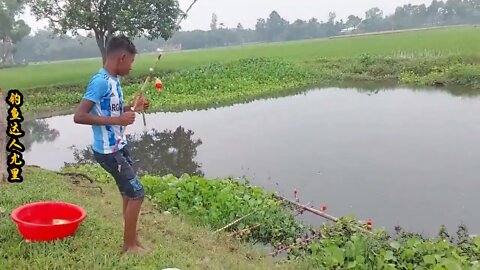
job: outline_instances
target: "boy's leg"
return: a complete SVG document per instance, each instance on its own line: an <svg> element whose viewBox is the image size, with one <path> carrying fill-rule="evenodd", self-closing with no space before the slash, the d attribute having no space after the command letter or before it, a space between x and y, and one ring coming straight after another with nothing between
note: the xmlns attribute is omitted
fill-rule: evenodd
<svg viewBox="0 0 480 270"><path fill-rule="evenodd" d="M126 196L122 196L123 206L123 223L125 227L126 213L127 205L129 200L128 199ZM138 234L137 232L136 239L136 245L141 248L144 249L146 248L140 243L140 242L138 238ZM137 222L138 224L138 220L137 218Z"/></svg>
<svg viewBox="0 0 480 270"><path fill-rule="evenodd" d="M128 198L124 195L122 195L123 209L123 220L125 223L125 218L126 210L128 202Z"/></svg>
<svg viewBox="0 0 480 270"><path fill-rule="evenodd" d="M124 251L143 249L138 240L137 233L137 225L141 207L144 197L144 190L133 167L133 162L127 149L128 148L123 148L116 157L119 165L119 174L120 172L119 186L124 196L125 207L124 222Z"/></svg>
<svg viewBox="0 0 480 270"><path fill-rule="evenodd" d="M141 206L143 202L144 194L143 187L139 181L137 176L132 166L128 151L124 149L109 155L95 154L96 159L104 169L108 171L115 179L117 185L122 195L123 205L124 233L124 240L123 251L136 251L142 248L137 238L136 227Z"/></svg>
<svg viewBox="0 0 480 270"><path fill-rule="evenodd" d="M136 175L136 171L134 168L134 163L129 150L127 146L126 145L123 149L123 155L128 163L130 165ZM141 248L144 249L146 248L140 243L140 242L138 238L138 232L136 232L136 245ZM122 196L124 197L124 205L126 211L126 206L128 202L128 198L126 196ZM137 223L138 225L138 220L139 218L137 216ZM125 216L125 211L124 213L124 218ZM139 215L140 214L136 215L139 216ZM143 197L142 200L143 202ZM140 210L141 212L141 209Z"/></svg>
<svg viewBox="0 0 480 270"><path fill-rule="evenodd" d="M124 243L124 251L143 249L138 243L137 232L137 224L141 206L143 202L143 198L141 199L133 200L129 200L127 204L126 212L125 217Z"/></svg>

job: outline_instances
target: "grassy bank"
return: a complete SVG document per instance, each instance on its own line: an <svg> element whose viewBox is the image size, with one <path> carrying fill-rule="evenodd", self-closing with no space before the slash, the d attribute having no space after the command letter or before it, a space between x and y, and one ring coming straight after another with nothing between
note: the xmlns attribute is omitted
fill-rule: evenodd
<svg viewBox="0 0 480 270"><path fill-rule="evenodd" d="M339 39L328 39L299 41L236 47L232 48L211 49L169 53L163 58L159 68L160 72L171 71L179 71L183 69L215 62L226 62L251 57L281 58L293 62L301 62L319 58L354 58L366 53L381 56L391 56L412 55L416 57L431 56L446 56L454 54L470 55L480 53L480 36L476 27L472 26L465 26L415 31L409 31L371 36L352 37ZM86 85L92 73L99 69L101 64L101 59L89 59L57 62L5 69L0 70L0 87L5 89L16 88L24 90L60 84L67 84ZM155 61L155 56L151 54L145 54L138 57L134 67L133 77L142 76L146 74Z"/></svg>
<svg viewBox="0 0 480 270"><path fill-rule="evenodd" d="M187 109L214 107L252 100L263 96L278 95L286 92L290 93L295 90L307 86L315 81L315 74L302 65L280 60L261 58L255 59L245 59L222 64L213 64L196 67L170 74L163 78L164 86L161 92L155 89L152 82L146 90L147 95L151 102L151 111L177 111ZM79 103L84 92L83 88L72 86L65 88L55 86L31 91L23 91L26 100L22 110L27 114L53 109L59 110L70 108ZM127 103L131 101L134 95L141 88L141 84L134 83L124 86L124 92Z"/></svg>
<svg viewBox="0 0 480 270"><path fill-rule="evenodd" d="M282 59L270 58L249 58L222 63L215 63L188 68L159 76L165 85L160 93L151 82L146 89L147 97L152 101L150 112L159 111L181 111L187 109L203 109L247 102L260 98L283 96L300 92L312 87L323 86L337 86L347 83L357 82L359 86L362 82L389 82L393 85L401 84L414 87L425 86L448 86L444 89L457 95L463 93L455 87L461 86L468 95L480 94L480 58L461 56L433 57L387 57L364 54L354 58L314 58L301 62L294 62ZM23 111L29 119L33 112L39 113L51 111L58 112L71 109L81 101L85 86L77 85L67 85L63 86L54 86L23 91L26 100ZM141 87L140 80L132 79L124 85L124 92L127 101L131 101L133 96Z"/></svg>
<svg viewBox="0 0 480 270"><path fill-rule="evenodd" d="M273 264L272 259L262 257L264 253L247 245L242 244L224 234L215 234L204 227L187 223L178 216L160 214L148 200L141 217L140 237L154 252L144 257L123 257L119 254L122 238L121 202L115 186L110 184L101 184L104 194L100 193L98 189L81 187L71 183L71 178L37 168L27 168L24 174L25 182L17 185L11 184L2 188L0 199L0 242L2 247L0 251L0 269L161 269L169 267L176 267L182 269L299 269L303 266L291 264ZM60 200L75 203L85 208L88 214L86 221L81 225L74 237L53 243L27 243L23 241L9 215L13 209L23 204L42 200ZM80 185L89 185L82 179Z"/></svg>
<svg viewBox="0 0 480 270"><path fill-rule="evenodd" d="M280 201L272 194L250 184L242 179L206 179L201 177L185 175L179 178L169 175L162 177L158 176L144 175L141 180L145 187L148 198L164 211L168 211L173 215L183 217L188 223L203 226L215 230L234 220L239 220L224 230L234 237L250 243L254 242L270 245L281 254L287 254L290 262L303 263L296 269L432 269L436 270L451 269L465 269L476 270L480 269L480 237L470 237L466 226L460 226L455 235L451 235L444 227L440 227L438 237L426 238L421 235L404 231L399 226L391 236L381 229L375 229L370 233L366 233L357 227L367 228L365 222L356 221L354 217L342 217L338 223L327 223L317 228L305 226L293 217L298 214L298 209L289 207ZM79 167L68 167L65 171L81 171L88 174L102 182L113 183L113 179L109 178L97 165L84 164Z"/></svg>
<svg viewBox="0 0 480 270"><path fill-rule="evenodd" d="M455 87L459 86L471 89L480 89L480 55L469 55L433 56L415 54L400 56L378 56L366 53L354 58L338 58L332 59L326 58L314 59L305 63L311 70L315 70L321 82L332 84L344 81L376 81L389 80L398 84L415 87L422 86L444 86Z"/></svg>
<svg viewBox="0 0 480 270"><path fill-rule="evenodd" d="M480 238L471 238L465 227L460 227L455 238L442 229L437 238L430 239L398 229L396 236L388 236L381 230L375 230L373 235L364 234L354 226L366 226L350 217L343 217L338 224L326 224L318 228L308 228L293 220L295 210L284 207L270 193L233 179L207 179L186 175L180 178L169 176L162 177L145 175L141 179L148 195L141 217L139 234L144 243L152 249L151 253L143 257L123 257L119 254L122 239L121 202L112 178L96 165L83 165L79 167L69 167L62 171L84 172L97 181L93 185L81 178L72 178L38 168L28 167L24 170L25 183L3 187L0 199L0 243L1 269L130 269L162 269L168 267L177 267L181 269L439 269L480 269ZM88 216L73 237L50 243L28 243L22 240L9 216L13 209L26 203L45 200L60 200L78 204L86 209ZM251 242L270 244L288 254L288 261L282 260L275 262L264 249L252 247ZM212 232L240 217L245 217L219 233ZM102 187L102 193L96 186Z"/></svg>

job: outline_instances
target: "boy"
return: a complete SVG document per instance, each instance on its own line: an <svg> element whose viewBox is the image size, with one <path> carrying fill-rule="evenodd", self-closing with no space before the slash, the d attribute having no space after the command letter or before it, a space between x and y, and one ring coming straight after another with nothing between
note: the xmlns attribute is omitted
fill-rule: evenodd
<svg viewBox="0 0 480 270"><path fill-rule="evenodd" d="M147 109L149 104L143 96L139 96L136 107L128 106L123 107L123 95L118 76L125 76L130 72L137 51L133 43L124 36L118 36L110 39L107 45L104 66L90 81L83 98L74 115L74 122L78 124L91 125L93 132L93 143L92 148L96 161L115 178L116 183L123 199L124 241L122 253L146 251L139 241L136 230L140 210L144 197L144 190L132 166L133 162L129 152L126 148L126 137L121 135L124 128L135 122L135 113Z"/></svg>

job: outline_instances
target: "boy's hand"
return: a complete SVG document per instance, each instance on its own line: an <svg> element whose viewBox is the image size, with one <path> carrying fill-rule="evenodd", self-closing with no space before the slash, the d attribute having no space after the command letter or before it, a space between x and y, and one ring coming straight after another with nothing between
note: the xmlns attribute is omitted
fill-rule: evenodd
<svg viewBox="0 0 480 270"><path fill-rule="evenodd" d="M145 98L143 94L141 94L135 98L135 102L136 101L132 107L133 107L136 112L144 111L145 110L149 108L149 101Z"/></svg>
<svg viewBox="0 0 480 270"><path fill-rule="evenodd" d="M149 102L145 97L143 102L144 110L147 110L149 107Z"/></svg>
<svg viewBox="0 0 480 270"><path fill-rule="evenodd" d="M135 120L136 115L135 112L128 111L124 113L118 118L119 122L118 124L122 126L127 126L133 124Z"/></svg>

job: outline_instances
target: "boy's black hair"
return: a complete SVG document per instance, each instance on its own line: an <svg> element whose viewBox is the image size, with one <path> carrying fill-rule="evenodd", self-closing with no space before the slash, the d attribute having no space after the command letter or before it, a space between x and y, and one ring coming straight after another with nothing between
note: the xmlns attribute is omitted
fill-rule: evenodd
<svg viewBox="0 0 480 270"><path fill-rule="evenodd" d="M137 54L137 50L135 46L130 40L130 39L123 35L119 35L113 37L108 40L106 51L107 51L107 55L111 53L115 52L119 50L125 50L131 54Z"/></svg>

